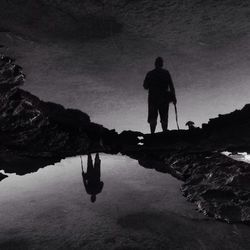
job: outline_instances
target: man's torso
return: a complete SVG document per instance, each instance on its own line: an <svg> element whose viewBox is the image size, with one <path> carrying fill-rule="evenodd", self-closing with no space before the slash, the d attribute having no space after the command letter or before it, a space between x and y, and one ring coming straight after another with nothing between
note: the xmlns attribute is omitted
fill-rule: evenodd
<svg viewBox="0 0 250 250"><path fill-rule="evenodd" d="M166 100L167 94L168 89L169 91L169 87L171 79L170 75L168 71L164 69L155 69L147 73L148 88L149 94L149 99L155 101L153 100L157 101Z"/></svg>

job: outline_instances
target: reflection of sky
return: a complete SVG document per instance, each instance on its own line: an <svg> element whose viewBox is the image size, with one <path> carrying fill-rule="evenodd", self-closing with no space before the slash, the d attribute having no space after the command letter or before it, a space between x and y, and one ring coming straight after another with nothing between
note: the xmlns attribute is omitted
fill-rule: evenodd
<svg viewBox="0 0 250 250"><path fill-rule="evenodd" d="M82 249L120 249L119 247L126 249L162 249L158 246L169 246L169 250L177 248L200 249L204 246L211 250L216 245L220 249L237 249L240 245L243 250L249 245L249 228L242 225L234 226L219 222L207 220L207 218L195 211L195 205L186 201L179 189L181 183L168 175L140 167L136 161L120 155L112 156L101 154L102 168L102 174L101 178L104 183L104 187L102 193L98 195L96 203L91 203L89 197L86 193L82 182L80 161L79 157L65 159L54 165L40 170L36 173L23 176L11 175L0 183L0 214L1 218L0 241L0 249L7 249L1 246L9 242L19 250L20 244L26 249ZM83 163L86 168L86 157L83 157Z"/></svg>
<svg viewBox="0 0 250 250"><path fill-rule="evenodd" d="M54 243L61 244L72 244L76 247L85 242L93 247L96 244L100 247L105 238L118 236L118 238L126 243L125 239L127 234L115 223L119 218L131 213L142 212L147 212L157 213L162 210L173 210L192 216L196 214L192 209L193 205L183 206L186 202L178 190L179 182L166 175L163 175L152 170L145 170L137 166L136 161L127 158L122 156L111 156L101 155L102 165L102 174L101 178L104 182L103 192L97 196L97 201L93 205L90 201L90 197L86 193L82 182L80 162L80 157L69 158L49 167L40 170L36 173L23 176L17 176L13 175L1 182L0 197L1 232L0 237L0 247L2 242L8 238L14 241L22 239L35 246L41 244L41 248L47 244L49 246ZM168 189L167 193L163 192L166 187L166 180L172 185ZM167 208L164 208L170 199L173 202ZM82 157L86 169L86 157ZM9 231L16 232L15 234L8 234ZM163 199L169 195L168 200Z"/></svg>

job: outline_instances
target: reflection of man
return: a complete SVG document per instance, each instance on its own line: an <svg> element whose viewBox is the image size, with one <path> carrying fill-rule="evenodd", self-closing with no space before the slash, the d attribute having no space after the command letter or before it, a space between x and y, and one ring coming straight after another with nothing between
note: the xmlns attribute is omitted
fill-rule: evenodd
<svg viewBox="0 0 250 250"><path fill-rule="evenodd" d="M87 168L87 173L84 173L83 166L82 164L82 175L83 181L86 191L90 196L91 194L91 202L95 202L96 200L96 195L102 192L102 191L104 184L100 179L101 175L101 161L99 157L99 156L98 152L95 157L95 160L94 165L93 167L93 162L91 154L88 155Z"/></svg>
<svg viewBox="0 0 250 250"><path fill-rule="evenodd" d="M157 122L158 112L161 120L162 130L165 132L168 128L168 117L169 103L172 102L176 105L176 100L175 91L171 76L168 70L163 69L163 59L159 56L155 61L155 69L147 73L143 85L146 90L148 90L148 122L150 126L151 133L154 133L156 128Z"/></svg>

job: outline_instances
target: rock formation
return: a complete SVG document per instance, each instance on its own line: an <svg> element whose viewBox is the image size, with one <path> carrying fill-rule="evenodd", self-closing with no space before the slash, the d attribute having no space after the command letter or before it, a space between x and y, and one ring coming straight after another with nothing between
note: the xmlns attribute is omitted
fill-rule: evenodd
<svg viewBox="0 0 250 250"><path fill-rule="evenodd" d="M21 67L15 64L13 59L5 56L0 57L0 137L1 141L0 146L0 157L2 164L1 168L13 172L9 166L14 165L5 159L11 157L13 163L13 153L16 159L22 157L25 159L28 157L44 158L51 159L53 162L65 157L81 154L93 151L99 151L112 152L112 145L104 143L108 141L104 138L118 136L115 132L107 129L100 125L92 123L88 115L78 110L72 109L66 109L61 105L49 102L45 102L30 93L19 88L25 82L25 76L22 71ZM28 172L32 169L25 167L17 171L25 172L25 168ZM48 166L48 159L46 163Z"/></svg>
<svg viewBox="0 0 250 250"><path fill-rule="evenodd" d="M223 151L230 151L234 153L241 152L245 152L250 153L250 105L248 104L240 110L211 119L207 124L203 124L202 128L195 128L191 130L177 130L151 135L143 135L143 145L139 147L137 137L142 136L140 133L124 132L123 135L125 145L122 149L122 153L139 160L140 165L146 168L151 168L163 173L168 173L184 182L181 189L184 195L188 200L196 203L199 210L205 214L227 222L239 222L250 223L250 167L247 162L237 161L222 154Z"/></svg>
<svg viewBox="0 0 250 250"><path fill-rule="evenodd" d="M250 222L250 169L248 163L237 161L222 154L223 151L240 152L250 152L250 103L242 109L210 120L207 124L203 124L202 128L193 128L189 130L174 130L163 133L159 133L152 135L131 131L124 131L119 135L113 130L109 130L100 125L92 123L88 115L78 110L66 109L61 105L49 102L45 102L28 92L20 89L25 79L22 68L14 63L14 60L3 55L0 59L0 155L1 165L0 169L8 173L16 173L20 175L36 171L40 168L58 161L62 158L92 152L122 153L138 160L140 165L146 168L152 168L164 173L168 173L183 181L182 190L187 199L197 204L199 210L205 214L227 222ZM0 173L0 180L7 176Z"/></svg>
<svg viewBox="0 0 250 250"><path fill-rule="evenodd" d="M0 174L0 181L7 177L8 176L1 173Z"/></svg>

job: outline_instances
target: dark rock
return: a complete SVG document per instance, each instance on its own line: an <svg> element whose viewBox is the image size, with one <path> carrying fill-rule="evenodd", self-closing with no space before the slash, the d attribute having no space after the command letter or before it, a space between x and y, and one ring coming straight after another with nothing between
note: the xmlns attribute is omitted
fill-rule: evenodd
<svg viewBox="0 0 250 250"><path fill-rule="evenodd" d="M0 33L10 32L9 31L9 29L4 28L0 26Z"/></svg>
<svg viewBox="0 0 250 250"><path fill-rule="evenodd" d="M231 222L239 222L250 223L250 194L250 184L249 180L250 168L248 163L240 162L218 153L194 152L181 153L179 152L171 157L167 156L162 162L162 156L156 160L155 153L154 158L155 164L152 159L146 160L139 159L139 164L145 167L153 168L161 172L166 172L183 181L182 190L183 194L188 200L197 204L199 210L205 214L224 221Z"/></svg>
<svg viewBox="0 0 250 250"><path fill-rule="evenodd" d="M26 174L35 172L42 168L60 161L61 159L62 158L41 157L37 157L23 156L19 154L16 154L16 152L9 151L0 152L1 169L4 169L5 173L14 173L18 175L24 175Z"/></svg>
<svg viewBox="0 0 250 250"><path fill-rule="evenodd" d="M19 66L15 64L14 63L15 60L13 58L6 56L1 56L0 59L0 88L1 86L0 92L4 87L10 89L17 86L21 86L24 83L25 79L25 75L23 74L22 67Z"/></svg>
<svg viewBox="0 0 250 250"><path fill-rule="evenodd" d="M2 181L4 179L8 177L8 176L1 173L0 174L0 181Z"/></svg>

